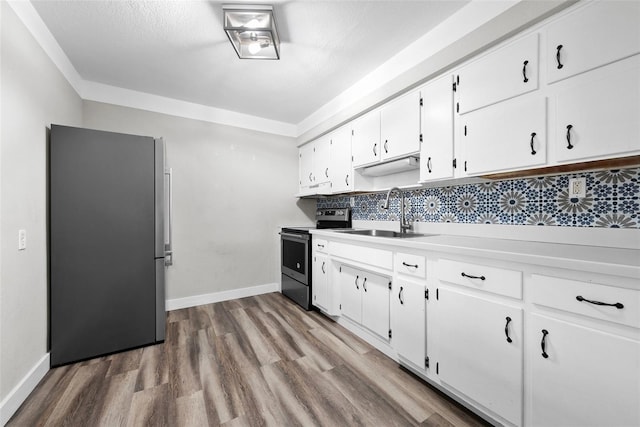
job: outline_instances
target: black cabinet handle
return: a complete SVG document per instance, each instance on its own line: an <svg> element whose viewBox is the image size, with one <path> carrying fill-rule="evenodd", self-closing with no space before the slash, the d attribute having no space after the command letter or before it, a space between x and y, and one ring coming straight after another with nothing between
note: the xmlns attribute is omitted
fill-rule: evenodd
<svg viewBox="0 0 640 427"><path fill-rule="evenodd" d="M542 355L544 358L548 358L549 356L546 352L546 337L549 333L546 329L542 329L542 334L543 334L541 342Z"/></svg>
<svg viewBox="0 0 640 427"><path fill-rule="evenodd" d="M309 176L309 181L313 181L312 178L312 173L310 173Z"/></svg>
<svg viewBox="0 0 640 427"><path fill-rule="evenodd" d="M324 244L317 244L317 247L322 248L326 247L325 246Z"/></svg>
<svg viewBox="0 0 640 427"><path fill-rule="evenodd" d="M377 156L377 150L376 152L377 144L378 143L374 143L373 148L373 152L374 156Z"/></svg>
<svg viewBox="0 0 640 427"><path fill-rule="evenodd" d="M536 155L536 152L534 148L534 138L536 135L535 131L534 133L533 131L531 134L530 144L531 152L532 155Z"/></svg>
<svg viewBox="0 0 640 427"><path fill-rule="evenodd" d="M325 262L323 261L321 268L323 274L325 274L326 273L325 268Z"/></svg>
<svg viewBox="0 0 640 427"><path fill-rule="evenodd" d="M362 286L365 292L367 292L366 284L367 280L367 279L365 276L364 281L363 280Z"/></svg>
<svg viewBox="0 0 640 427"><path fill-rule="evenodd" d="M557 48L556 58L557 64L557 69L562 69L563 67L563 65L560 60L560 52L563 47L563 45L558 45Z"/></svg>
<svg viewBox="0 0 640 427"><path fill-rule="evenodd" d="M621 303L606 303L598 301L589 300L584 298L581 296L576 296L576 299L581 302L585 302L596 305L603 306L608 306L615 307L618 309L623 309L624 305Z"/></svg>
<svg viewBox="0 0 640 427"><path fill-rule="evenodd" d="M568 145L567 144L567 149L571 149L574 147L571 143L571 130L573 126L574 125L569 124L566 128L567 129L566 136L567 141Z"/></svg>
<svg viewBox="0 0 640 427"><path fill-rule="evenodd" d="M462 272L461 275L463 277L464 277L472 279L479 279L483 281L487 279L486 278L485 276L474 276L466 274L467 273Z"/></svg>
<svg viewBox="0 0 640 427"><path fill-rule="evenodd" d="M528 60L525 60L523 64L523 68L522 70L523 76L523 80L526 84L529 80L526 74L526 67L528 63Z"/></svg>
<svg viewBox="0 0 640 427"><path fill-rule="evenodd" d="M385 153L388 153L388 140L385 140L384 147Z"/></svg>
<svg viewBox="0 0 640 427"><path fill-rule="evenodd" d="M402 264L403 265L407 267L417 268L416 269L419 267L417 264L409 264L403 261Z"/></svg>
<svg viewBox="0 0 640 427"><path fill-rule="evenodd" d="M359 276L356 276L355 281L356 288L359 290L359 287L358 282Z"/></svg>
<svg viewBox="0 0 640 427"><path fill-rule="evenodd" d="M427 165L428 173L432 173L432 170L431 157L428 157Z"/></svg>
<svg viewBox="0 0 640 427"><path fill-rule="evenodd" d="M512 340L509 335L509 328L508 330L509 324L512 320L511 318L507 316L506 319L505 329L506 341L511 344Z"/></svg>
<svg viewBox="0 0 640 427"><path fill-rule="evenodd" d="M328 168L326 168L325 171L325 176L328 178L329 177L328 172Z"/></svg>
<svg viewBox="0 0 640 427"><path fill-rule="evenodd" d="M345 178L345 182L348 187L349 184L349 174L347 174Z"/></svg>
<svg viewBox="0 0 640 427"><path fill-rule="evenodd" d="M402 306L404 303L402 296L403 291L403 287L401 285L399 292L398 297L401 304Z"/></svg>

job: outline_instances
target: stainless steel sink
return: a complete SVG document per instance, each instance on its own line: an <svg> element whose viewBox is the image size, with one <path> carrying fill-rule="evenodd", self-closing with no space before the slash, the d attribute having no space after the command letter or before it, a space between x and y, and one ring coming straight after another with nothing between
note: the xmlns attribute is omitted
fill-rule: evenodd
<svg viewBox="0 0 640 427"><path fill-rule="evenodd" d="M413 233L409 232L405 233L401 233L399 232L386 230L366 229L359 230L347 230L341 231L348 234L363 235L376 237L401 238L422 237L427 236L427 234Z"/></svg>

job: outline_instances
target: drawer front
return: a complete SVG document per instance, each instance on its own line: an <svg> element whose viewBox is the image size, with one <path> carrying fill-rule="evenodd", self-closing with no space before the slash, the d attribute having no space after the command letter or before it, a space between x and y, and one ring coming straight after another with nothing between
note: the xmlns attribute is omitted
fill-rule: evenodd
<svg viewBox="0 0 640 427"><path fill-rule="evenodd" d="M402 253L396 253L395 260L395 271L399 273L415 277L424 278L426 277L426 263L425 256Z"/></svg>
<svg viewBox="0 0 640 427"><path fill-rule="evenodd" d="M337 242L331 242L331 255L345 259L382 268L388 270L392 270L393 266L392 259L393 259L392 252L385 250L363 246L360 246Z"/></svg>
<svg viewBox="0 0 640 427"><path fill-rule="evenodd" d="M442 259L437 262L437 276L440 281L452 283L463 286L513 298L522 299L522 272L518 271L486 266L477 264Z"/></svg>
<svg viewBox="0 0 640 427"><path fill-rule="evenodd" d="M595 318L640 328L640 291L599 284L590 283L534 274L532 278L531 294L533 303ZM614 304L621 304L616 307L615 305L600 305L595 303Z"/></svg>
<svg viewBox="0 0 640 427"><path fill-rule="evenodd" d="M314 251L323 253L327 253L328 251L328 241L324 239L318 239L314 237L313 239L313 243L312 247Z"/></svg>

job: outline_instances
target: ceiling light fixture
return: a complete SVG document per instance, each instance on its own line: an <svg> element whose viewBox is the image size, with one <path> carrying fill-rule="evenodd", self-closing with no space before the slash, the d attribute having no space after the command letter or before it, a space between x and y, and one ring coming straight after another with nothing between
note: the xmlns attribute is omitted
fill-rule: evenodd
<svg viewBox="0 0 640 427"><path fill-rule="evenodd" d="M239 58L244 59L280 59L280 43L275 24L272 5L254 5L228 4L222 6L224 17L224 29Z"/></svg>

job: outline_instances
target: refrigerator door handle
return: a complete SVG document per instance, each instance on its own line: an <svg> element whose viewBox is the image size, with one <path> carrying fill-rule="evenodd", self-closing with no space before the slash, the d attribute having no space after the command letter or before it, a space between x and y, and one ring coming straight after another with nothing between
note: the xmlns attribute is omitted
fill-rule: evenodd
<svg viewBox="0 0 640 427"><path fill-rule="evenodd" d="M172 184L173 180L172 173L172 167L165 170L164 174L168 181L166 187L168 193L166 199L166 220L167 226L165 238L165 265L170 267L173 263L172 238L172 217L173 219L172 210Z"/></svg>

